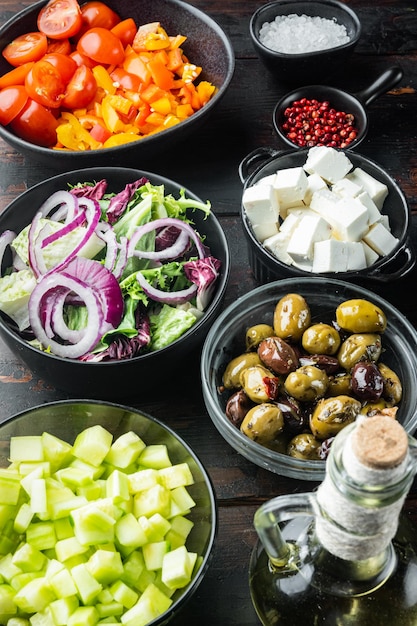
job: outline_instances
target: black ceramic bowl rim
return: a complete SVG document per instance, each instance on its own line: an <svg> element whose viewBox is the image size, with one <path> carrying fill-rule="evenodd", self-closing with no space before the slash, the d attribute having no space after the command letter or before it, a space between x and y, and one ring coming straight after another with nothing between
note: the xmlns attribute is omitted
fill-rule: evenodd
<svg viewBox="0 0 417 626"><path fill-rule="evenodd" d="M53 167L64 167L73 163L77 158L77 164L81 166L84 161L91 161L99 159L104 163L125 153L134 153L137 148L140 156L141 146L145 149L149 148L162 139L167 142L181 133L188 134L194 127L199 125L202 120L223 97L233 77L235 65L234 51L229 38L220 26L210 16L199 9L181 0L168 0L171 4L200 20L213 30L222 41L227 55L227 71L223 82L218 91L206 105L182 122L163 131L136 141L114 147L85 151L75 151L55 150L35 144L20 138L8 129L0 125L0 136L8 143L24 154L29 153L38 158L49 161ZM41 0L24 9L9 19L0 29L0 48L9 42L2 42L3 33L19 20L33 13L34 17L42 7L46 4L46 0ZM54 165L54 156L56 160Z"/></svg>
<svg viewBox="0 0 417 626"><path fill-rule="evenodd" d="M261 285L236 300L223 310L211 328L203 345L200 368L201 372L203 398L210 417L217 429L230 446L253 463L272 472L297 479L318 481L324 479L325 469L325 462L320 460L300 459L270 449L259 444L242 433L227 417L218 399L221 388L221 372L216 370L217 361L223 361L223 365L237 354L230 351L230 335L225 335L231 328L248 327L261 321L258 316L253 320L253 309L266 301L269 302L270 295L274 294L274 303L278 300L276 293L283 295L289 293L304 293L314 289L315 293L326 303L325 294L327 290L339 296L341 300L353 298L362 298L372 301L383 310L390 313L407 334L407 341L412 340L417 344L417 331L404 315L384 298L361 286L337 279L315 276L290 277ZM409 386L413 399L408 402L413 412L404 428L409 434L413 433L417 425L417 410L414 399L415 394L415 381ZM405 348L401 340L402 353L409 371L415 379L415 350ZM393 333L391 350L400 345L400 334L397 328L391 327ZM244 336L240 337L239 342L244 352Z"/></svg>
<svg viewBox="0 0 417 626"><path fill-rule="evenodd" d="M319 277L331 277L343 280L350 280L363 277L384 282L397 279L410 271L414 266L416 261L415 254L410 245L409 236L411 213L404 193L392 176L373 160L350 150L342 150L352 162L354 167L368 165L373 170L381 174L382 178L389 182L392 190L397 196L403 209L402 214L403 219L402 232L398 242L394 249L387 255L378 259L374 264L362 270L355 270L337 273L331 272L316 274L284 263L267 250L256 237L251 227L242 203L240 211L245 235L249 243L256 252L257 256L264 259L270 266L274 266L277 272L286 276ZM307 148L282 151L278 151L257 167L248 175L244 183L244 189L253 184L264 170L284 158L300 158L308 153ZM403 252L406 257L401 270L392 274L384 273L384 269L390 266ZM265 150L271 155L272 150ZM258 154L262 156L262 151Z"/></svg>
<svg viewBox="0 0 417 626"><path fill-rule="evenodd" d="M24 420L34 412L55 408L59 411L63 411L68 407L73 409L93 406L116 412L121 414L119 424L128 419L130 415L141 417L148 420L167 433L177 442L192 459L201 475L207 490L211 518L210 531L207 538L207 543L204 557L198 571L183 593L177 598L166 612L151 622L148 626L162 626L168 623L191 597L199 586L208 568L213 555L213 547L217 536L218 526L218 510L213 483L207 471L198 456L188 444L169 426L145 412L125 405L107 401L84 399L72 399L70 400L60 400L29 408L5 419L0 424L0 442L4 431L11 428L20 421ZM1 461L7 462L6 450L1 446L0 467L4 466ZM37 424L35 420L33 432L41 434L42 424ZM24 434L30 434L26 426ZM100 420L96 420L96 424L101 424Z"/></svg>
<svg viewBox="0 0 417 626"><path fill-rule="evenodd" d="M262 43L259 38L259 24L262 25L261 19L264 14L274 7L278 8L292 5L296 11L298 3L293 0L275 0L258 8L251 17L249 25L249 29L252 40L267 54L278 59L297 60L306 53L284 53L273 50ZM334 47L321 50L308 52L308 56L313 59L334 50L340 51L353 47L358 41L361 35L362 28L361 23L356 13L347 5L337 0L312 0L309 4L312 12L311 15L318 15L314 8L321 6L334 7L345 13L354 25L354 33L348 42Z"/></svg>
<svg viewBox="0 0 417 626"><path fill-rule="evenodd" d="M51 353L43 352L32 346L11 329L0 313L0 331L7 335L19 346L42 358L63 363L73 363L86 369L105 369L112 368L116 365L120 368L130 368L134 362L148 362L163 358L174 350L180 349L202 324L207 323L213 316L226 290L230 272L230 253L225 234L212 210L209 218L217 228L217 236L222 246L225 257L225 263L221 270L219 283L215 293L203 317L199 320L177 340L167 346L156 351L137 356L127 360L100 362L82 362L78 360L59 356ZM99 167L95 168L86 168L56 175L31 187L12 201L0 216L0 226L14 210L16 203L20 203L26 195L32 195L33 191L41 188L47 183L53 183L62 181L62 189L66 188L66 181L69 174L74 181L78 177L78 182L89 180L98 180L106 177L106 172L114 175L119 173L126 174L131 174L132 181L143 176L159 184L173 185L182 187L188 197L199 199L196 195L184 187L173 181L160 175L142 170L137 170L129 168Z"/></svg>

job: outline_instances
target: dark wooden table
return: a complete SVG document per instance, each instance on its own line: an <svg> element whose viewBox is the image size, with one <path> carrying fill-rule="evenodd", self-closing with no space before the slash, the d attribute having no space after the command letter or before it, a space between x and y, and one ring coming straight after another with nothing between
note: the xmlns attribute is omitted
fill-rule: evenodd
<svg viewBox="0 0 417 626"><path fill-rule="evenodd" d="M198 363L184 363L184 373L173 386L165 383L172 373L161 371L160 394L129 399L129 404L150 413L173 427L194 449L205 465L213 481L218 502L219 520L218 538L209 570L188 608L172 623L206 626L254 626L259 623L250 600L248 581L248 562L256 537L253 527L253 514L261 503L275 495L312 490L316 484L278 476L261 469L245 460L226 443L214 427L205 409L200 388ZM235 74L228 92L204 128L182 145L156 160L136 163L136 167L162 174L181 183L204 199L209 199L225 231L232 253L232 270L225 302L225 306L256 286L249 266L239 215L242 187L237 168L243 157L259 146L281 147L274 133L271 118L275 102L289 89L266 71L254 53L248 31L250 15L263 0L230 0L226 3L218 0L193 0L193 4L212 16L230 37L236 56ZM389 64L400 64L405 75L396 89L377 99L368 109L370 126L367 138L360 148L362 154L376 161L396 179L405 193L412 213L412 241L417 246L417 124L416 120L417 58L417 14L413 0L379 0L378 5L372 0L349 0L348 4L357 11L363 25L363 34L353 58L333 84L354 93L366 87ZM70 397L34 376L0 340L0 421L32 406ZM21 192L56 172L26 159L0 140L0 211ZM417 268L403 281L385 286L383 296L394 304L417 326L417 312L410 297L415 291ZM0 4L0 24L29 4L29 0L3 0ZM406 513L417 522L417 490L414 486L405 504Z"/></svg>

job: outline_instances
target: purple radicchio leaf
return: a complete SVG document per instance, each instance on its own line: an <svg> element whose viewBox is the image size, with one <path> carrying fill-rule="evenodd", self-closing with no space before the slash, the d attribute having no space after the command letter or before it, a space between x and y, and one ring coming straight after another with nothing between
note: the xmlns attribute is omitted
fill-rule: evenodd
<svg viewBox="0 0 417 626"><path fill-rule="evenodd" d="M204 258L188 262L184 264L184 270L186 277L198 287L196 299L196 303L197 309L204 311L210 302L215 286L216 280L219 274L219 270L221 266L221 261L212 256L209 256Z"/></svg>
<svg viewBox="0 0 417 626"><path fill-rule="evenodd" d="M174 244L177 239L181 229L175 226L171 225L162 228L158 230L155 240L155 251L158 252L165 249L170 247Z"/></svg>
<svg viewBox="0 0 417 626"><path fill-rule="evenodd" d="M101 200L105 193L107 188L107 180L103 179L93 185L86 184L81 186L74 187L70 191L71 194L77 197L84 197L98 201Z"/></svg>
<svg viewBox="0 0 417 626"><path fill-rule="evenodd" d="M143 177L134 182L127 184L123 190L111 198L106 214L107 215L107 219L110 224L114 224L121 216L126 209L127 205L138 188L144 185L149 180L145 177Z"/></svg>

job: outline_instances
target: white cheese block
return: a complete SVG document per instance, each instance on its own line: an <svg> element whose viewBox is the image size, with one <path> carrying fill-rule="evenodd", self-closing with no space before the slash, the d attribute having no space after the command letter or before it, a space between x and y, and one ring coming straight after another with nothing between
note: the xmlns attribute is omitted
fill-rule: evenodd
<svg viewBox="0 0 417 626"><path fill-rule="evenodd" d="M358 196L363 190L362 186L357 184L346 177L344 177L336 182L331 186L331 190L335 193L341 196L345 196L354 197Z"/></svg>
<svg viewBox="0 0 417 626"><path fill-rule="evenodd" d="M340 200L340 196L334 193L330 189L326 188L324 189L320 189L313 193L310 204L310 208L316 212L325 219L329 221L334 213L336 205Z"/></svg>
<svg viewBox="0 0 417 626"><path fill-rule="evenodd" d="M285 210L292 206L298 205L303 201L307 188L307 176L302 166L298 167L288 168L277 171L273 185L273 188L277 196L280 208L281 215L285 217Z"/></svg>
<svg viewBox="0 0 417 626"><path fill-rule="evenodd" d="M328 219L332 227L334 238L344 241L359 241L369 229L367 208L355 198L341 198L335 206L334 212Z"/></svg>
<svg viewBox="0 0 417 626"><path fill-rule="evenodd" d="M268 185L272 186L274 182L275 178L275 173L268 175L261 178L254 184L258 185Z"/></svg>
<svg viewBox="0 0 417 626"><path fill-rule="evenodd" d="M369 246L366 242L362 240L361 242L360 242L363 248L365 256L367 267L369 267L375 263L379 258L379 257L378 253Z"/></svg>
<svg viewBox="0 0 417 626"><path fill-rule="evenodd" d="M287 253L291 256L295 263L300 263L304 261L313 259L314 245L315 242L327 239L331 236L331 230L329 224L318 215L308 215L301 218L299 222L293 231L287 247Z"/></svg>
<svg viewBox="0 0 417 626"><path fill-rule="evenodd" d="M288 213L285 219L281 223L279 228L280 232L292 233L292 232L298 223L302 214L300 211L294 213L292 209Z"/></svg>
<svg viewBox="0 0 417 626"><path fill-rule="evenodd" d="M357 167L351 172L347 176L351 181L358 185L361 185L365 191L366 190L380 211L388 194L388 187L383 183L366 172L361 168Z"/></svg>
<svg viewBox="0 0 417 626"><path fill-rule="evenodd" d="M312 196L314 192L320 189L327 189L327 183L322 177L315 173L313 173L307 177L307 188L304 199L305 204L307 205L310 203Z"/></svg>
<svg viewBox="0 0 417 626"><path fill-rule="evenodd" d="M376 252L381 256L387 255L394 249L398 242L398 239L380 222L372 226L363 238L366 243Z"/></svg>
<svg viewBox="0 0 417 626"><path fill-rule="evenodd" d="M252 229L256 238L259 242L263 243L265 239L274 235L279 231L278 224L275 220L274 222L263 222L259 224L251 224Z"/></svg>
<svg viewBox="0 0 417 626"><path fill-rule="evenodd" d="M254 185L246 188L244 191L242 199L242 203L248 218L252 224L270 223L279 220L279 206L278 201L274 193L271 185Z"/></svg>
<svg viewBox="0 0 417 626"><path fill-rule="evenodd" d="M313 271L313 261L309 259L305 259L296 263L294 261L294 266L304 271L311 272Z"/></svg>
<svg viewBox="0 0 417 626"><path fill-rule="evenodd" d="M374 223L382 220L382 216L377 206L369 195L367 191L363 191L357 195L357 199L367 208L368 214L368 224L371 225Z"/></svg>
<svg viewBox="0 0 417 626"><path fill-rule="evenodd" d="M339 151L325 146L313 146L308 152L306 161L304 165L304 170L310 174L317 173L326 181L332 184L343 178L351 170L353 166L351 162L343 151Z"/></svg>
<svg viewBox="0 0 417 626"><path fill-rule="evenodd" d="M264 240L263 244L265 248L271 252L277 259L289 265L293 265L293 260L287 252L288 243L291 235L290 231L287 232L282 230L274 235Z"/></svg>
<svg viewBox="0 0 417 626"><path fill-rule="evenodd" d="M345 242L332 239L327 240L314 243L314 255L312 271L315 273L332 272L343 272L347 270L348 256L348 250Z"/></svg>
<svg viewBox="0 0 417 626"><path fill-rule="evenodd" d="M365 254L364 248L361 242L346 242L347 250L348 254L347 269L349 271L355 271L365 269L367 266L367 262Z"/></svg>

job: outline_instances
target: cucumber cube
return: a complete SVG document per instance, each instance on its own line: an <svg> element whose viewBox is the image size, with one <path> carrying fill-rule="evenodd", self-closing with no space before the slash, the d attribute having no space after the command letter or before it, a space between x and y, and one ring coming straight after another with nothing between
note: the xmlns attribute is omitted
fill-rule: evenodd
<svg viewBox="0 0 417 626"><path fill-rule="evenodd" d="M33 518L34 514L30 506L27 502L22 503L15 516L14 523L14 527L15 531L22 534L26 531Z"/></svg>
<svg viewBox="0 0 417 626"><path fill-rule="evenodd" d="M117 521L115 529L115 534L117 541L120 546L134 549L142 546L148 542L148 538L142 527L136 518L132 513L128 513Z"/></svg>
<svg viewBox="0 0 417 626"><path fill-rule="evenodd" d="M130 497L129 486L129 482L126 474L117 469L115 469L106 480L106 496L112 499L114 503L118 503L125 502L129 501Z"/></svg>
<svg viewBox="0 0 417 626"><path fill-rule="evenodd" d="M113 504L111 508L106 505L104 500L100 500L95 502L90 502L84 506L72 511L71 515L74 525L74 533L81 545L89 545L102 544L114 541L114 527L116 523L115 519L111 514L113 511Z"/></svg>
<svg viewBox="0 0 417 626"><path fill-rule="evenodd" d="M136 588L138 580L145 566L143 556L140 550L135 550L129 554L129 555L124 561L123 567L124 571L120 578L128 585Z"/></svg>
<svg viewBox="0 0 417 626"><path fill-rule="evenodd" d="M35 523L30 523L26 532L26 539L28 543L39 550L46 550L54 547L56 543L57 539L55 532L55 527L53 522L37 522Z"/></svg>
<svg viewBox="0 0 417 626"><path fill-rule="evenodd" d="M44 458L50 463L52 473L56 471L61 467L68 464L72 458L72 445L49 433L44 432L41 437L41 441L43 449Z"/></svg>
<svg viewBox="0 0 417 626"><path fill-rule="evenodd" d="M52 574L49 579L51 587L55 594L57 598L64 598L73 596L77 594L77 588L72 577L70 572L67 568L63 567L63 569Z"/></svg>
<svg viewBox="0 0 417 626"><path fill-rule="evenodd" d="M113 601L105 604L97 603L96 608L98 612L100 619L119 616L123 614L125 608L120 602Z"/></svg>
<svg viewBox="0 0 417 626"><path fill-rule="evenodd" d="M48 580L44 577L39 577L30 581L17 592L14 597L14 601L17 607L24 613L35 613L44 610L50 603L56 599L55 595L49 584Z"/></svg>
<svg viewBox="0 0 417 626"><path fill-rule="evenodd" d="M71 575L73 579L79 595L83 604L85 605L92 604L102 590L102 586L92 575L89 571L85 563L77 565L71 569Z"/></svg>
<svg viewBox="0 0 417 626"><path fill-rule="evenodd" d="M21 484L20 480L21 476L16 472L5 469L0 469L0 505L18 505L21 488Z"/></svg>
<svg viewBox="0 0 417 626"><path fill-rule="evenodd" d="M138 461L139 465L150 468L159 469L170 466L172 464L170 460L168 450L165 444L154 444L147 446L140 455Z"/></svg>
<svg viewBox="0 0 417 626"><path fill-rule="evenodd" d="M60 562L64 563L75 556L86 553L89 549L89 545L81 545L77 538L74 536L60 540L56 541L55 547L55 551L56 557Z"/></svg>
<svg viewBox="0 0 417 626"><path fill-rule="evenodd" d="M190 469L187 463L183 463L163 468L159 470L159 479L162 485L169 489L173 489L182 486L188 486L194 483L194 480Z"/></svg>
<svg viewBox="0 0 417 626"><path fill-rule="evenodd" d="M13 563L12 559L13 557L12 553L9 553L0 558L0 575L5 581L10 583L14 576L19 575L17 574L23 573L21 569Z"/></svg>
<svg viewBox="0 0 417 626"><path fill-rule="evenodd" d="M167 517L171 518L180 515L187 515L190 511L195 505L195 502L185 487L178 487L175 489L171 490L171 509L170 513Z"/></svg>
<svg viewBox="0 0 417 626"><path fill-rule="evenodd" d="M163 559L166 554L170 549L170 544L166 541L158 541L160 542L148 543L143 546L142 550L146 568L151 571L161 569L163 563Z"/></svg>
<svg viewBox="0 0 417 626"><path fill-rule="evenodd" d="M106 463L107 463L121 469L125 469L136 461L140 454L145 449L146 445L138 435L132 431L125 433L116 439L112 445L105 459Z"/></svg>
<svg viewBox="0 0 417 626"><path fill-rule="evenodd" d="M31 461L44 461L44 453L41 436L21 435L21 436L10 437L10 461L18 463L22 461L26 462Z"/></svg>
<svg viewBox="0 0 417 626"><path fill-rule="evenodd" d="M137 602L139 595L133 589L120 580L119 580L114 583L110 586L110 591L114 599L125 607L129 609Z"/></svg>
<svg viewBox="0 0 417 626"><path fill-rule="evenodd" d="M90 558L87 563L87 568L97 581L103 585L108 585L121 577L124 572L123 562L120 553L116 551L104 550L98 549Z"/></svg>
<svg viewBox="0 0 417 626"><path fill-rule="evenodd" d="M85 429L78 434L74 442L72 452L75 457L95 466L100 466L111 448L113 438L110 432L108 431L100 425L96 425Z"/></svg>
<svg viewBox="0 0 417 626"><path fill-rule="evenodd" d="M0 623L4 624L14 616L17 615L17 607L14 601L15 594L15 590L7 583L2 583L0 586Z"/></svg>
<svg viewBox="0 0 417 626"><path fill-rule="evenodd" d="M163 540L171 526L170 522L158 513L156 513L148 518L145 516L140 516L138 520L139 523L142 527L146 534L148 542L154 542Z"/></svg>
<svg viewBox="0 0 417 626"><path fill-rule="evenodd" d="M52 602L49 607L53 620L56 626L66 626L71 615L79 606L79 601L77 595L73 595L65 598L61 598Z"/></svg>
<svg viewBox="0 0 417 626"><path fill-rule="evenodd" d="M43 553L28 543L24 543L14 552L12 559L12 563L24 572L39 571L46 566L47 559Z"/></svg>
<svg viewBox="0 0 417 626"><path fill-rule="evenodd" d="M136 517L143 515L149 517L157 513L158 513L164 517L169 517L171 509L171 492L162 485L157 484L146 491L138 493L134 497L134 503L133 512Z"/></svg>
<svg viewBox="0 0 417 626"><path fill-rule="evenodd" d="M165 554L163 559L162 570L162 574L161 578L163 583L168 587L172 589L177 589L186 586L191 580L193 570L197 557L197 553L188 552L185 546L181 546Z"/></svg>
<svg viewBox="0 0 417 626"><path fill-rule="evenodd" d="M124 626L144 626L161 615L171 606L172 600L166 596L156 585L150 584L145 590L135 605L123 615L121 617L121 621Z"/></svg>
<svg viewBox="0 0 417 626"><path fill-rule="evenodd" d="M56 539L59 540L74 536L74 532L69 517L64 517L66 518L57 519L53 521L55 531Z"/></svg>
<svg viewBox="0 0 417 626"><path fill-rule="evenodd" d="M95 626L99 620L99 616L97 611L94 606L80 606L75 610L69 618L67 622L68 626Z"/></svg>
<svg viewBox="0 0 417 626"><path fill-rule="evenodd" d="M146 490L154 486L159 483L159 475L158 470L150 468L148 469L143 469L128 475L129 487L130 493L133 494Z"/></svg>
<svg viewBox="0 0 417 626"><path fill-rule="evenodd" d="M35 478L32 482L31 486L30 499L30 504L31 508L34 513L42 515L47 514L48 509L47 508L46 483L44 478Z"/></svg>
<svg viewBox="0 0 417 626"><path fill-rule="evenodd" d="M171 522L171 526L170 530L166 533L166 540L170 542L172 550L180 546L185 544L187 538L193 527L194 523L190 520L184 516L178 515L170 520Z"/></svg>

